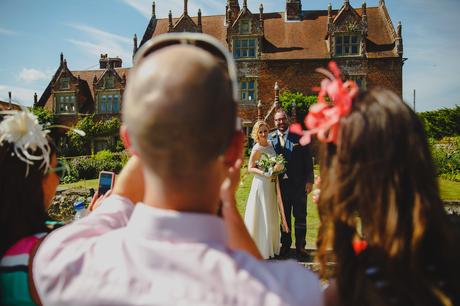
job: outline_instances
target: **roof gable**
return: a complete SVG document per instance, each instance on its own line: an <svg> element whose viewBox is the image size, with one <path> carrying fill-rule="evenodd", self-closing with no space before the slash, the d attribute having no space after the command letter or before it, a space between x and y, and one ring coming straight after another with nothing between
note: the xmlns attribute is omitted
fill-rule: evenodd
<svg viewBox="0 0 460 306"><path fill-rule="evenodd" d="M191 32L199 32L198 27L192 19L188 14L184 13L177 21L173 27L173 31L176 32L186 32L184 31Z"/></svg>

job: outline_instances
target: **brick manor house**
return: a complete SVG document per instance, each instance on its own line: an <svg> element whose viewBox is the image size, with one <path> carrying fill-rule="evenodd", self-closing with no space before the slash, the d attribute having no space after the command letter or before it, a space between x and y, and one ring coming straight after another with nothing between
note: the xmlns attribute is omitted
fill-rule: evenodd
<svg viewBox="0 0 460 306"><path fill-rule="evenodd" d="M401 22L395 30L384 1L380 0L377 7L368 7L364 1L360 8L353 8L348 0L344 0L341 8L335 9L330 5L324 10L303 10L301 0L285 0L285 12L265 12L261 3L258 12L252 12L248 9L246 0L240 4L238 0L227 0L222 15L202 16L200 9L195 16L190 16L187 5L189 0L184 0L184 8L181 16L173 17L170 10L168 18L156 18L154 1L152 5L152 15L139 46L136 34L133 39L133 55L150 38L169 32L201 32L213 36L223 43L232 53L237 64L240 93L239 109L244 125L249 128L257 120L259 103L259 113L267 113L272 106L280 90L298 91L307 94L313 94L311 87L318 85L323 76L314 71L319 67L325 67L330 60L335 60L341 68L346 78L356 80L359 85L365 88L370 88L377 85L389 88L402 96L402 71L404 60ZM100 66L98 70L71 71L61 53L59 67L41 97L34 99L34 105L45 107L57 115L59 121L65 124L74 124L81 115L95 113L97 118L103 119L109 116L120 116L123 106L123 95L129 68L123 68L121 58L111 58L106 54L102 54L99 60ZM278 85L274 95L275 81Z"/></svg>

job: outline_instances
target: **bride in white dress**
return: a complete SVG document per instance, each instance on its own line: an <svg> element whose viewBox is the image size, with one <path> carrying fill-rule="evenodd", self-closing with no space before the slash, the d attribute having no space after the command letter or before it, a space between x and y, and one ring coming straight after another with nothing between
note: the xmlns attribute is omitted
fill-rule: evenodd
<svg viewBox="0 0 460 306"><path fill-rule="evenodd" d="M276 155L272 145L268 142L269 126L263 121L258 121L254 126L252 132L252 137L256 142L252 150L249 160L248 167L248 171L254 174L253 180L247 203L245 214L244 221L249 232L256 244L263 258L267 259L279 254L280 246L280 220L278 212L275 177L269 176L256 167L256 161L260 158L262 153L272 156Z"/></svg>

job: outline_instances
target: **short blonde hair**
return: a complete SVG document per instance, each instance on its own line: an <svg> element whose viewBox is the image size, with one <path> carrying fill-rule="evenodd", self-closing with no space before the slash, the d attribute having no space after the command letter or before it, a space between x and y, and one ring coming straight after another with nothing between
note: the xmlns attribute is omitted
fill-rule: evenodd
<svg viewBox="0 0 460 306"><path fill-rule="evenodd" d="M269 131L269 126L265 121L261 120L258 120L254 125L251 134L251 138L256 142L258 142L258 138L259 138L258 134L260 129L262 126L266 126L268 129Z"/></svg>

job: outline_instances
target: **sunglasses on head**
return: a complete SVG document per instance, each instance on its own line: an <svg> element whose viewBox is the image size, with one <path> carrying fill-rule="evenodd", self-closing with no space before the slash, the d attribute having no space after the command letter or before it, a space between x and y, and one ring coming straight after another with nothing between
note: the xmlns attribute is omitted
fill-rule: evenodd
<svg viewBox="0 0 460 306"><path fill-rule="evenodd" d="M228 51L217 39L209 35L200 33L166 33L158 36L146 42L137 52L134 59L134 67L138 66L142 61L145 58L149 55L161 49L176 45L191 45L199 48L209 53L224 63L232 84L233 101L238 101L238 90L236 69L232 55ZM236 130L242 130L241 118L237 117L236 120Z"/></svg>

